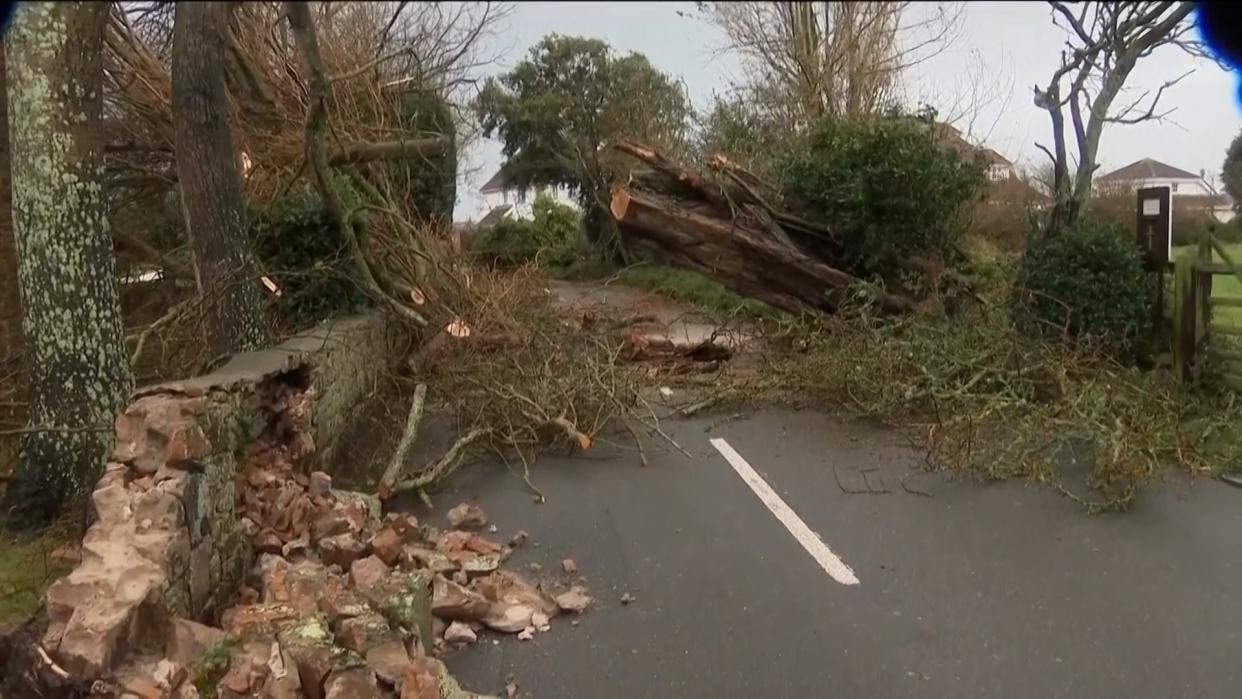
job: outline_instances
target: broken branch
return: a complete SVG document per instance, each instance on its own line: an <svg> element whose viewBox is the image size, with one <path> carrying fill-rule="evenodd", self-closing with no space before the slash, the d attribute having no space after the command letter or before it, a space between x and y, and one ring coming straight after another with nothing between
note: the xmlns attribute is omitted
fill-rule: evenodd
<svg viewBox="0 0 1242 699"><path fill-rule="evenodd" d="M490 430L477 426L465 435L458 438L442 457L425 468L418 476L404 480L394 485L393 494L414 489L421 490L452 473L455 469L465 449L472 444L490 433Z"/></svg>
<svg viewBox="0 0 1242 699"><path fill-rule="evenodd" d="M407 159L418 157L433 157L443 155L449 147L448 139L442 136L352 145L333 152L328 159L328 164L334 166L364 163L378 160Z"/></svg>
<svg viewBox="0 0 1242 699"><path fill-rule="evenodd" d="M406 423L405 428L391 459L380 480L378 488L378 495L382 501L388 499L392 493L393 486L403 475L404 465L407 459L408 453L415 440L423 412L427 385L422 382L415 387Z"/></svg>

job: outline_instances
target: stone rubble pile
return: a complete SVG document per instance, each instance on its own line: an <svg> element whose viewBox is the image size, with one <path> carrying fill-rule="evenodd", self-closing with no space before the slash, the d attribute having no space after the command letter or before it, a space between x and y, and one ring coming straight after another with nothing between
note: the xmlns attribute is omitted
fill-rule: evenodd
<svg viewBox="0 0 1242 699"><path fill-rule="evenodd" d="M452 528L442 531L403 513L382 514L374 496L336 489L327 473L303 471L314 446L309 437L307 392L296 385L277 384L258 394L264 423L238 463L231 462L232 482L198 483L221 476L209 467L217 428L203 426L202 397L160 395L137 400L118 420L118 455L92 497L99 518L84 538L80 566L48 590L49 627L42 646L61 673L93 680L92 695L134 699L189 699L205 695L228 699L332 699L468 697L434 656L440 649L475 643L486 629L527 639L550 629L552 619L563 612L579 614L593 603L582 584L547 591L500 566L528 537L521 531L505 546L479 534L488 518L478 506L463 504L448 512ZM218 620L215 627L194 620Z"/></svg>

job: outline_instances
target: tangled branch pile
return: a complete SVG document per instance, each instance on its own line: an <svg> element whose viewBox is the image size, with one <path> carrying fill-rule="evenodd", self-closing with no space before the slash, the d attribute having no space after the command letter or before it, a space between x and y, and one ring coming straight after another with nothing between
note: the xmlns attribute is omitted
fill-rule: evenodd
<svg viewBox="0 0 1242 699"><path fill-rule="evenodd" d="M378 305L387 306L411 320L420 320L437 300L438 253L455 199L456 149L473 137L453 110L472 70L486 62L481 42L507 10L493 3L464 3L452 6L403 3L316 3L306 8L316 55L311 61L283 3L241 3L230 8L222 69L228 90L231 130L241 162L247 205L260 218L292 197L314 192L341 231L340 256L350 264L349 279ZM105 38L105 134L112 226L123 271L162 270L165 278L151 308L129 315L131 351L137 361L154 346L172 346L175 357L148 358L150 374L179 373L209 360L175 339L192 335L201 313L186 313L195 280L180 214L172 108L171 41L175 6L166 2L113 6ZM300 270L269 270L260 258L260 272L279 290L290 276L338 272L311 264ZM313 153L323 154L322 167Z"/></svg>
<svg viewBox="0 0 1242 699"><path fill-rule="evenodd" d="M614 184L610 211L624 236L635 247L668 262L709 275L736 292L791 312L833 313L860 288L887 313L904 313L916 309L919 289L937 294L950 288L969 291L971 284L967 278L944 270L942 264L915 255L901 258L879 283L864 278L848 266L853 253L830 225L817 220L802 206L760 178L720 154L711 159L712 174L697 173L669 159L647 145L623 140L615 148L644 162L651 170L633 173L628 182ZM901 277L912 273L929 283L903 285Z"/></svg>
<svg viewBox="0 0 1242 699"><path fill-rule="evenodd" d="M1023 477L1048 484L1094 511L1129 507L1144 484L1158 476L1163 464L1176 463L1195 473L1208 473L1232 455L1220 453L1209 438L1237 419L1238 410L1231 400L1193 392L1169 376L1122 366L1106 355L1083 348L1048 342L1016 332L1004 310L985 310L968 322L932 322L911 317L881 319L865 314L826 319L803 336L805 350L775 362L771 376L748 388L794 396L796 400L816 399L908 428L926 448L930 466L967 472L988 480ZM1098 494L1090 497L1065 485L1065 465L1075 462L1090 464L1088 483Z"/></svg>
<svg viewBox="0 0 1242 699"><path fill-rule="evenodd" d="M529 468L542 450L563 446L573 453L588 452L600 443L635 450L645 464L644 435L649 433L673 443L662 431L658 418L641 394L639 378L622 360L624 340L623 324L601 321L578 324L557 311L536 267L528 265L511 272L469 274L469 286L457 297L462 300L460 321L424 345L414 356L416 375L429 386L427 400L458 419L458 445L485 444L522 476L534 491ZM461 450L454 446L449 455L399 484L399 488L424 488L447 475L455 466Z"/></svg>

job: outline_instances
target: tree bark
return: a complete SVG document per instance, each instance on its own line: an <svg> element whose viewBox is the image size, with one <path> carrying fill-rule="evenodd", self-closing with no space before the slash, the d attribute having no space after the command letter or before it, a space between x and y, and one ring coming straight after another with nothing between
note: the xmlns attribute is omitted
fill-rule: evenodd
<svg viewBox="0 0 1242 699"><path fill-rule="evenodd" d="M117 281L101 180L104 154L100 136L102 69L100 53L108 3L30 3L19 6L6 38L13 219L32 401L29 410L30 427L3 503L10 525L42 524L57 514L71 497L84 493L96 481L112 443L112 423L133 385L124 350Z"/></svg>
<svg viewBox="0 0 1242 699"><path fill-rule="evenodd" d="M739 294L794 313L808 311L835 312L851 286L863 284L862 280L812 257L788 242L763 231L751 228L736 221L718 218L713 212L681 204L658 195L643 193L618 186L613 189L611 212L623 233L638 240L669 262L710 276ZM876 289L875 298L885 311L899 313L913 310L914 304L910 299Z"/></svg>
<svg viewBox="0 0 1242 699"><path fill-rule="evenodd" d="M228 121L229 110L221 68L225 61L228 3L223 2L177 3L175 10L172 62L172 102L178 178L187 232L192 248L198 292L209 298L207 338L214 356L260 348L270 339L257 272L249 244L238 163Z"/></svg>
<svg viewBox="0 0 1242 699"><path fill-rule="evenodd" d="M341 149L332 153L328 159L328 164L334 166L365 163L377 160L428 158L444 154L450 145L448 139L440 136L406 140L360 144Z"/></svg>
<svg viewBox="0 0 1242 699"><path fill-rule="evenodd" d="M285 2L284 7L297 50L299 66L307 85L309 103L305 127L306 158L313 181L323 201L326 212L339 226L366 288L379 298L384 300L390 308L420 327L425 326L428 321L420 313L395 300L384 288L393 286L384 279L382 269L372 268L353 221L353 213L346 210L337 188L331 179L331 168L324 141L328 122L327 103L327 81L313 20L307 2Z"/></svg>
<svg viewBox="0 0 1242 699"><path fill-rule="evenodd" d="M0 88L0 124L6 125L0 131L0 382L12 374L16 383L21 381L21 368L18 364L22 340L20 295L17 276L17 261L12 222L12 202L10 180L10 159L7 126L7 94ZM0 85L5 84L5 64L2 38L0 41Z"/></svg>

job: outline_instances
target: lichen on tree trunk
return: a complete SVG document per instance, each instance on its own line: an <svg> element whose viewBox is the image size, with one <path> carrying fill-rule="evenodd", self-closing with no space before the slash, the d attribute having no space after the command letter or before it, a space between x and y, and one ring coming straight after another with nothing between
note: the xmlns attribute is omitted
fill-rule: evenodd
<svg viewBox="0 0 1242 699"><path fill-rule="evenodd" d="M266 344L269 338L256 267L248 239L238 163L228 121L228 104L223 74L228 7L225 2L177 3L175 11L172 63L172 94L178 177L187 232L192 247L198 291L210 300L207 333L212 352L217 355L256 349Z"/></svg>
<svg viewBox="0 0 1242 699"><path fill-rule="evenodd" d="M22 340L20 304L20 295L17 278L17 259L12 227L12 204L9 174L9 154L7 124L7 101L4 89L0 91L0 124L5 125L0 130L0 377L6 377L11 370L15 373L14 382L21 382L20 368L16 364ZM4 83L5 72L3 42L0 38L0 84ZM0 393L6 388L21 390L17 385L6 387L0 384ZM0 417L4 416L4 406L0 406Z"/></svg>
<svg viewBox="0 0 1242 699"><path fill-rule="evenodd" d="M28 419L33 430L24 437L19 461L5 496L5 511L13 524L39 523L57 514L68 499L85 491L99 475L112 441L112 423L133 385L124 350L116 273L102 187L103 153L99 127L102 103L100 50L108 3L29 3L20 6L5 38L14 229L31 395Z"/></svg>

